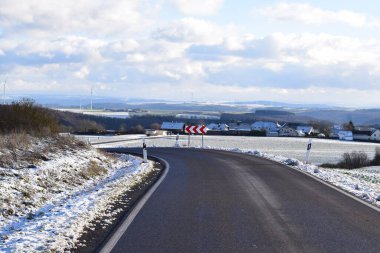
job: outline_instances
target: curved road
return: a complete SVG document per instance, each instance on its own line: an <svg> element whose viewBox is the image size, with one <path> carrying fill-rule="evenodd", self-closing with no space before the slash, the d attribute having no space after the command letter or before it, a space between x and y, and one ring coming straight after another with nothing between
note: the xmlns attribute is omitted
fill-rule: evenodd
<svg viewBox="0 0 380 253"><path fill-rule="evenodd" d="M170 169L165 179L140 211L111 252L258 252L380 252L380 212L373 209L297 171L277 163L256 157L242 154L210 150L157 148L149 150L149 154L165 159L170 165ZM117 151L132 152L133 148Z"/></svg>

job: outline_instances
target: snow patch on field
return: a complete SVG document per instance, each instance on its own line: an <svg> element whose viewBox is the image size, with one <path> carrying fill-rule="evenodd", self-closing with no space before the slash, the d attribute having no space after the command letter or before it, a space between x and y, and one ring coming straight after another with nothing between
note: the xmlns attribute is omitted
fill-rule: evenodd
<svg viewBox="0 0 380 253"><path fill-rule="evenodd" d="M86 226L97 217L105 214L110 203L133 186L143 181L146 176L155 169L153 162L144 164L140 158L126 155L117 155L111 156L91 148L76 149L65 149L46 154L49 159L39 162L33 166L25 167L0 168L0 252L16 252L55 251L62 252L72 248Z"/></svg>
<svg viewBox="0 0 380 253"><path fill-rule="evenodd" d="M380 167L370 167L359 169L350 170L342 169L337 169L323 168L315 165L307 164L297 159L285 157L280 155L275 155L261 152L257 150L242 149L236 148L232 149L228 148L214 148L208 147L208 148L228 151L247 154L265 158L287 165L295 169L305 172L342 189L380 208Z"/></svg>

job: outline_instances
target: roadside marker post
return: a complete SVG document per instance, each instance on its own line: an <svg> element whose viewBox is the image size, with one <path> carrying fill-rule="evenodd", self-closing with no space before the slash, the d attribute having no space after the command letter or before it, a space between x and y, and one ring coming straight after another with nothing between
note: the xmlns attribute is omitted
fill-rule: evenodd
<svg viewBox="0 0 380 253"><path fill-rule="evenodd" d="M149 162L147 160L147 151L146 147L145 138L143 138L143 162L145 163Z"/></svg>
<svg viewBox="0 0 380 253"><path fill-rule="evenodd" d="M176 144L175 145L176 147L180 147L179 142L179 134L177 134L176 137Z"/></svg>
<svg viewBox="0 0 380 253"><path fill-rule="evenodd" d="M312 139L309 139L308 145L307 145L306 160L306 164L307 164L309 163L310 155L312 144Z"/></svg>

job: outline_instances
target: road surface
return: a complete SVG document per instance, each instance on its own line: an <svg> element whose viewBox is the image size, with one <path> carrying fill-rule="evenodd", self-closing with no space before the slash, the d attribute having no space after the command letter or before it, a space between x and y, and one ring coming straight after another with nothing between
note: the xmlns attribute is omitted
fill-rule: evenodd
<svg viewBox="0 0 380 253"><path fill-rule="evenodd" d="M171 165L167 176L143 207L111 252L257 252L380 252L380 213L357 201L295 170L271 161L256 157L242 154L220 151L192 149L149 148L149 154L165 159Z"/></svg>

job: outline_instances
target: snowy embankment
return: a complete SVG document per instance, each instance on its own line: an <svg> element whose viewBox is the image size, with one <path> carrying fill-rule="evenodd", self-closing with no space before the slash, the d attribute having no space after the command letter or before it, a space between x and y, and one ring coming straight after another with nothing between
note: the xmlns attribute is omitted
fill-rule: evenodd
<svg viewBox="0 0 380 253"><path fill-rule="evenodd" d="M233 149L223 148L214 148L208 147L208 148L235 152L258 156L281 163L314 176L320 179L338 187L380 208L380 167L371 167L351 170L341 169L332 169L324 168L314 165L306 164L296 159L282 156L264 153L256 150L242 149L237 148Z"/></svg>
<svg viewBox="0 0 380 253"><path fill-rule="evenodd" d="M3 145L0 149L0 252L64 251L73 247L85 227L89 225L91 221L100 216L108 216L109 220L104 222L111 222L113 214L106 211L115 199L135 185L141 182L155 169L153 163L143 164L140 158L124 155L109 155L75 141L50 138L40 139L27 137L22 149L16 145Z"/></svg>

